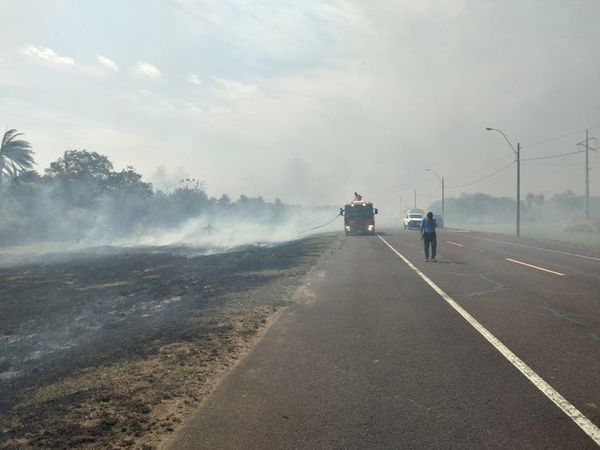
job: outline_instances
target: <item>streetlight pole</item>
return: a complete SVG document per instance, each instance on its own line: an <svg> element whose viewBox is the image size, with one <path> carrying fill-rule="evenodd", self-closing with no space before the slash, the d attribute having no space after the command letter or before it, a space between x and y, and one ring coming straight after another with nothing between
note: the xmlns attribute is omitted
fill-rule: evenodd
<svg viewBox="0 0 600 450"><path fill-rule="evenodd" d="M590 219L589 206L589 184L590 182L589 177L590 173L589 164L589 151L591 148L589 144L589 140L594 140L597 138L589 138L589 130L586 129L586 137L584 147L585 145L585 156L586 154L585 163L585 215L586 219ZM583 145L583 141L577 144L579 145Z"/></svg>
<svg viewBox="0 0 600 450"><path fill-rule="evenodd" d="M404 183L402 183L397 186L401 186L409 188L412 190L414 189L412 185L410 184ZM407 201L408 205L407 204L409 210L410 208L410 200ZM415 190L415 209L416 207L416 188ZM402 200L402 194L401 196L400 194L400 199ZM402 207L402 202L401 200L401 205ZM409 197L408 197L409 199L411 198ZM400 211L401 213L403 212L401 211Z"/></svg>
<svg viewBox="0 0 600 450"><path fill-rule="evenodd" d="M440 177L433 169L427 169L425 170L431 172L437 177L441 184L442 194L442 199L441 197L442 203L441 202L442 209L442 217L445 221L445 191L444 193L445 188L444 177Z"/></svg>
<svg viewBox="0 0 600 450"><path fill-rule="evenodd" d="M516 161L517 163L517 209L516 236L520 238L520 143L517 143Z"/></svg>
<svg viewBox="0 0 600 450"><path fill-rule="evenodd" d="M521 148L520 143L517 143L517 147L516 150L510 141L502 130L489 127L486 128L487 131L495 131L501 133L511 148L514 153L516 157L517 169L517 190L516 197L517 195L516 214L516 236L519 237L520 235L520 152Z"/></svg>

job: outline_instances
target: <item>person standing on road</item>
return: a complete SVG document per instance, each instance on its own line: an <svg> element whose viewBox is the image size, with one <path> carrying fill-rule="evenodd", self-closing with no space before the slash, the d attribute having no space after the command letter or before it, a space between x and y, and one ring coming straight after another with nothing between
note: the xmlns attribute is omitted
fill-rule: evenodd
<svg viewBox="0 0 600 450"><path fill-rule="evenodd" d="M424 244L425 259L428 263L430 254L429 248L431 245L431 261L436 262L437 239L436 235L436 231L437 225L432 212L428 212L425 218L423 218L421 223L420 230L421 239L423 240Z"/></svg>

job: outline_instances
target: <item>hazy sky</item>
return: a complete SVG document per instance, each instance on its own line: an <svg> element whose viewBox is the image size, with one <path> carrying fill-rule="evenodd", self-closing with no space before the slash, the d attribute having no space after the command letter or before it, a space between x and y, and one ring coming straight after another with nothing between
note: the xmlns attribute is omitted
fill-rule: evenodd
<svg viewBox="0 0 600 450"><path fill-rule="evenodd" d="M22 130L34 146L40 170L68 149L88 149L107 154L118 168L132 165L160 187L185 175L205 179L210 195L244 193L302 203L343 203L356 189L385 207L408 206L411 187L418 189L420 206L426 206L428 195L440 183L426 168L433 168L447 179L447 195L479 191L513 196L516 170L512 167L481 183L452 189L490 174L511 161L511 150L500 134L483 131L486 126L502 128L513 142L526 145L600 124L600 1L358 1L274 0L266 1L118 0L2 0L3 23L0 44L0 119L3 126ZM584 156L579 155L558 159L522 162L523 192L542 192L548 195L570 188L583 193ZM574 151L584 132L523 150L523 158ZM600 196L600 157L592 155L592 193ZM600 137L600 127L590 132Z"/></svg>

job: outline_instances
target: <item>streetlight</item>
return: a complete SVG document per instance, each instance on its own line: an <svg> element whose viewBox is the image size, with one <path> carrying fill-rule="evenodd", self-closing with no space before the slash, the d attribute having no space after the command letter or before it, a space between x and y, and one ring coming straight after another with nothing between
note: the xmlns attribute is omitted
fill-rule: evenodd
<svg viewBox="0 0 600 450"><path fill-rule="evenodd" d="M430 171L431 172L437 177L441 184L442 194L442 217L445 221L445 197L444 190L445 188L444 177L441 177L432 169L427 168L426 171Z"/></svg>
<svg viewBox="0 0 600 450"><path fill-rule="evenodd" d="M520 143L517 143L517 147L516 150L503 131L495 128L487 127L486 130L489 131L495 131L501 133L511 148L514 153L516 157L517 167L517 189L516 222L516 236L519 237L520 235L520 148L521 150Z"/></svg>

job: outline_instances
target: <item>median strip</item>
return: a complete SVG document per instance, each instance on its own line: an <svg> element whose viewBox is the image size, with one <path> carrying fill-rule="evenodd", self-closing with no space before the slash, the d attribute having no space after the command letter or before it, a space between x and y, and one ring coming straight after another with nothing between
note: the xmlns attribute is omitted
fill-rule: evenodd
<svg viewBox="0 0 600 450"><path fill-rule="evenodd" d="M462 244L451 241L446 241L446 243L460 247L464 247L464 245Z"/></svg>
<svg viewBox="0 0 600 450"><path fill-rule="evenodd" d="M445 292L403 255L399 252L380 235L378 235L379 239L385 243L406 265L414 271L479 333L493 346L540 391L559 408L584 432L598 445L600 445L600 429L580 411L542 378L522 360L463 308Z"/></svg>
<svg viewBox="0 0 600 450"><path fill-rule="evenodd" d="M564 276L565 274L551 270L538 266L527 263L510 258L506 258L508 261L525 266L531 268L532 268L549 273L559 276Z"/></svg>

